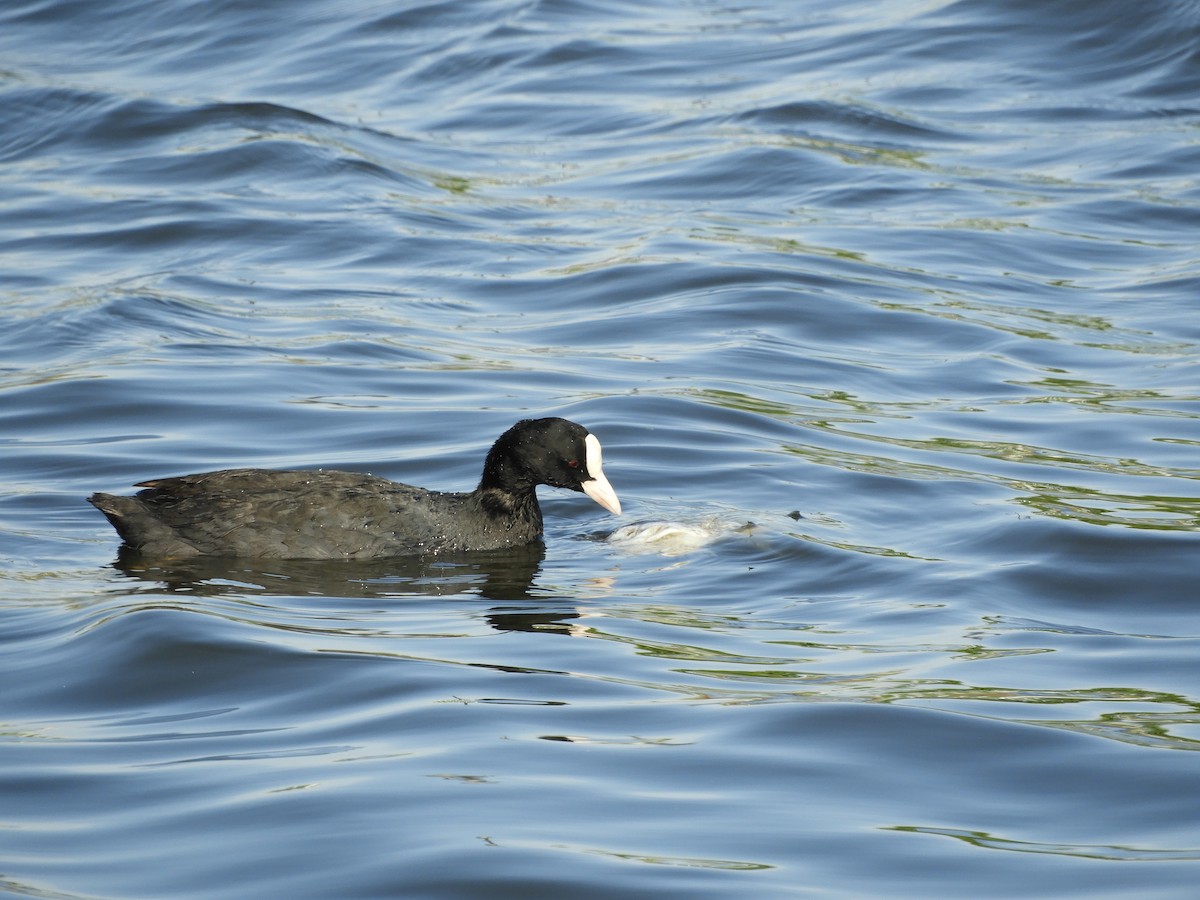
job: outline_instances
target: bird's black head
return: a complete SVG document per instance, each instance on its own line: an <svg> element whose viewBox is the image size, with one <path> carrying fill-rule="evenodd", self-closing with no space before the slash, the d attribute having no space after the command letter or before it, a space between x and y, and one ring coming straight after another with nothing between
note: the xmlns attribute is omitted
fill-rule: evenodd
<svg viewBox="0 0 1200 900"><path fill-rule="evenodd" d="M563 418L543 418L520 421L499 437L488 454L480 487L518 492L529 489L538 484L567 488L585 493L615 515L621 512L620 501L602 471L600 442L582 426Z"/></svg>

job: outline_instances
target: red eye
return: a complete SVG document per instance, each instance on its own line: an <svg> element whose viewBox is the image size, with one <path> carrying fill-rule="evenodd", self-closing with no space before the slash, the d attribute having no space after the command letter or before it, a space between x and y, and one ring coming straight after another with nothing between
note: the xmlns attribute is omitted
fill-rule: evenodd
<svg viewBox="0 0 1200 900"><path fill-rule="evenodd" d="M568 467L573 469L577 469L579 465L578 459L573 459L567 462Z"/></svg>

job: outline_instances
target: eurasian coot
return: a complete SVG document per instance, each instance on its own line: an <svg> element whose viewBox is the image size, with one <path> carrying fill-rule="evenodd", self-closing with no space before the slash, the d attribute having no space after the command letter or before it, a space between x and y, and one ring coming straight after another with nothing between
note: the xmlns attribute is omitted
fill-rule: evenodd
<svg viewBox="0 0 1200 900"><path fill-rule="evenodd" d="M88 500L103 512L129 548L147 558L167 559L202 556L292 559L365 559L461 551L486 550L529 544L541 538L543 522L534 487L542 484L584 492L611 513L620 514L620 501L603 473L600 442L582 426L559 417L520 421L497 439L487 455L479 487L467 493L433 491L363 474L337 471L284 471L242 468L147 481L136 485L145 488L133 497L96 493Z"/></svg>

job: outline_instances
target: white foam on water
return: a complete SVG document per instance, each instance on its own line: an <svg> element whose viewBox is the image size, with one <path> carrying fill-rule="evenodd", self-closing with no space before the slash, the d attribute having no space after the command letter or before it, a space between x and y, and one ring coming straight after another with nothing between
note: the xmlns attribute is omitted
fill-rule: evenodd
<svg viewBox="0 0 1200 900"><path fill-rule="evenodd" d="M685 554L701 548L734 530L727 524L714 519L698 524L660 520L635 523L618 528L607 537L608 542L630 552L655 553L671 556Z"/></svg>

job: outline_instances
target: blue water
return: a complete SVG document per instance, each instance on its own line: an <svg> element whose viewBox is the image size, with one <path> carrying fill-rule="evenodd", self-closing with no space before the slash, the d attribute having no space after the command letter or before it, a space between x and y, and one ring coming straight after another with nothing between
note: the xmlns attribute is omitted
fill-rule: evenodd
<svg viewBox="0 0 1200 900"><path fill-rule="evenodd" d="M773 2L570 0L406 3L10 0L0 17L0 893L55 898L1193 897L1200 872L1200 7L1188 2ZM472 488L491 440L527 415L566 415L598 434L625 513L616 519L579 494L543 489L546 544L523 553L344 565L232 561L176 566L121 563L113 530L83 498L159 476L243 465L352 468L444 490Z"/></svg>

